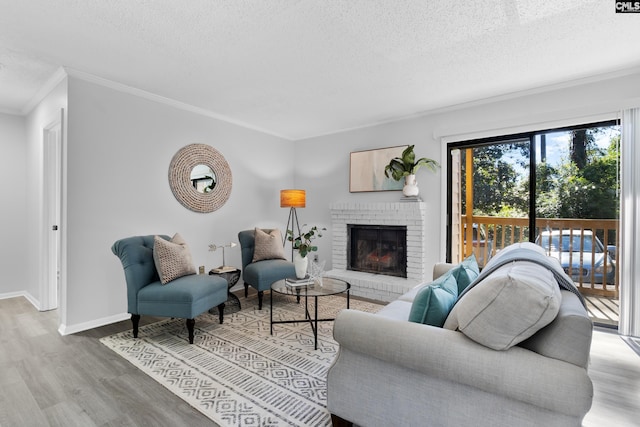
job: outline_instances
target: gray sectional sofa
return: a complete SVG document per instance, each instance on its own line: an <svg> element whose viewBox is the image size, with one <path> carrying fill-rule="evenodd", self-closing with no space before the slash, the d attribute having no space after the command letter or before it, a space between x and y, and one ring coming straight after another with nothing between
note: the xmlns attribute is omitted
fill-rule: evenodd
<svg viewBox="0 0 640 427"><path fill-rule="evenodd" d="M577 291L560 287L562 269L552 261L546 266L523 260L522 253L540 258L540 249L532 244L513 245L520 256L499 266L499 255L486 266L482 276L461 292L442 327L408 321L410 315L415 317L415 299L428 284L420 285L374 314L350 310L341 311L334 323L334 336L340 346L340 351L328 373L327 386L328 407L335 425L391 426L579 426L592 405L593 387L587 371L593 326ZM434 279L444 274L455 266L438 263L434 268Z"/></svg>

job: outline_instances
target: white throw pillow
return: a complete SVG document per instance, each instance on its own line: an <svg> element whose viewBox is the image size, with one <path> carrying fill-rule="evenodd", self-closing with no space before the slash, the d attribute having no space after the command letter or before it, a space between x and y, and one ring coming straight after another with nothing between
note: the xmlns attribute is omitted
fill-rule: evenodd
<svg viewBox="0 0 640 427"><path fill-rule="evenodd" d="M561 301L561 295L559 287L551 272L540 265L524 261L517 261L500 267L466 293L455 305L443 327L449 329L457 329L476 342L496 350L505 350L530 337L553 320L558 313Z"/></svg>

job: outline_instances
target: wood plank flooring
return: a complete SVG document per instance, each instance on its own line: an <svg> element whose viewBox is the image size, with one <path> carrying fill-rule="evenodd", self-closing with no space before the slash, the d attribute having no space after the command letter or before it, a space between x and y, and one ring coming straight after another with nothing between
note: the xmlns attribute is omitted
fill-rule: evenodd
<svg viewBox="0 0 640 427"><path fill-rule="evenodd" d="M58 315L56 311L38 312L25 298L0 299L0 427L45 426L86 426L217 426L206 417L100 343L98 338L131 328L130 320L80 333L62 337L57 331ZM140 325L159 320L149 317L142 317Z"/></svg>
<svg viewBox="0 0 640 427"><path fill-rule="evenodd" d="M63 337L57 333L57 311L38 312L25 298L0 299L0 427L45 426L215 426L217 425L100 343L98 338L131 328L130 322L126 321ZM613 330L597 329L594 334L589 372L594 384L595 395L592 409L584 420L584 427L607 426L639 426L640 402L640 357ZM158 319L142 317L141 325Z"/></svg>

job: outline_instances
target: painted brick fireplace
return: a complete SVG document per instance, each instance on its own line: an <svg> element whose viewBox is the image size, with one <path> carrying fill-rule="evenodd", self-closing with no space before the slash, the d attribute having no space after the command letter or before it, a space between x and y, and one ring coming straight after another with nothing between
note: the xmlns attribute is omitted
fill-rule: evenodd
<svg viewBox="0 0 640 427"><path fill-rule="evenodd" d="M425 218L426 206L424 202L398 202L394 203L335 203L330 205L332 221L332 270L326 272L326 276L344 279L352 285L351 292L355 295L382 301L392 301L412 288L426 280L425 255L426 220ZM348 228L350 224L378 225L391 226L406 226L406 278L348 270Z"/></svg>

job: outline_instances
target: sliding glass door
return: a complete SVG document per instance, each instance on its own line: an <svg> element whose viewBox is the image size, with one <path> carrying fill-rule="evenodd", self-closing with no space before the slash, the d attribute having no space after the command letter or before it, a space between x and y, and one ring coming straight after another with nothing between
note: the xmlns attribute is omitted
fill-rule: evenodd
<svg viewBox="0 0 640 427"><path fill-rule="evenodd" d="M448 144L448 260L456 262L474 253L481 267L494 255L503 248L515 242L528 241L538 244L550 255L557 258L583 294L609 298L618 298L619 276L615 260L619 238L620 174L620 129L615 121ZM607 304L601 305L599 316L607 323L617 323L617 313L611 313Z"/></svg>

